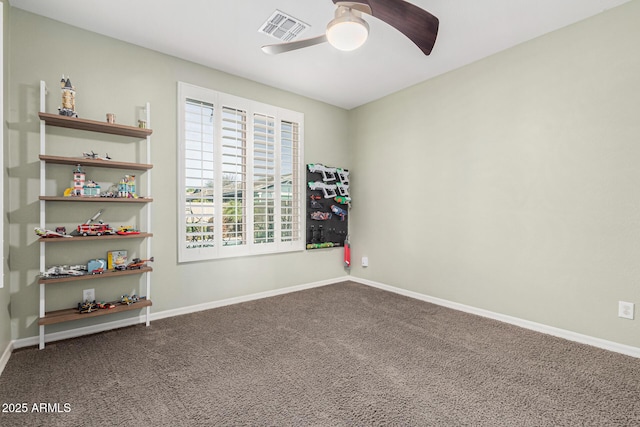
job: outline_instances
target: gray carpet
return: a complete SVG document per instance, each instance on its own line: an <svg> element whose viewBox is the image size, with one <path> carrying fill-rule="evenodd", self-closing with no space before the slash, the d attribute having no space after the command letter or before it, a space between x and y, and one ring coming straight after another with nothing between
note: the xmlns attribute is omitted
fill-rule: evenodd
<svg viewBox="0 0 640 427"><path fill-rule="evenodd" d="M407 426L640 426L640 360L548 336L349 282L152 322L151 327L137 326L50 344L42 351L27 348L13 353L0 379L0 403L28 403L28 413L0 414L1 426L74 426L78 425L159 426L207 425L306 426L402 425ZM57 413L31 413L34 403L58 404Z"/></svg>

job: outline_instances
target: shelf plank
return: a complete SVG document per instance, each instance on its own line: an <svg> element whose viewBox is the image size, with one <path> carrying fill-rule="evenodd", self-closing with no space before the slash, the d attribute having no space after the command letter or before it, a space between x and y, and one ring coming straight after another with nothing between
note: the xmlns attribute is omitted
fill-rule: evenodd
<svg viewBox="0 0 640 427"><path fill-rule="evenodd" d="M45 155L40 155L39 158L47 163L69 165L75 166L79 164L83 166L92 166L106 168L122 169L141 170L148 170L153 168L153 165L147 164L128 162L124 162L108 160L68 157Z"/></svg>
<svg viewBox="0 0 640 427"><path fill-rule="evenodd" d="M38 242L52 243L63 242L75 242L97 240L117 240L121 239L144 238L153 237L153 233L142 232L138 234L120 235L85 236L72 236L71 238L51 237L42 237L38 239Z"/></svg>
<svg viewBox="0 0 640 427"><path fill-rule="evenodd" d="M116 305L116 307L109 309L101 309L88 313L79 313L78 308L73 308L54 311L46 312L44 317L40 318L38 322L39 325L48 325L94 317L113 314L126 311L141 309L147 307L152 306L152 300L143 299L136 303L129 305Z"/></svg>
<svg viewBox="0 0 640 427"><path fill-rule="evenodd" d="M69 117L55 114L40 112L38 117L48 125L52 126L97 132L125 136L145 138L153 133L151 129L142 128L118 124L112 124L105 122Z"/></svg>
<svg viewBox="0 0 640 427"><path fill-rule="evenodd" d="M85 196L72 196L68 197L60 196L39 196L39 200L48 201L80 202L93 202L116 203L149 203L153 201L153 198L148 197L128 198L95 197Z"/></svg>
<svg viewBox="0 0 640 427"><path fill-rule="evenodd" d="M39 284L51 284L84 280L90 280L101 279L124 276L144 273L153 271L152 268L147 266L139 269L135 269L120 271L113 271L109 270L101 274L86 274L79 276L70 276L55 278L40 278L38 281Z"/></svg>

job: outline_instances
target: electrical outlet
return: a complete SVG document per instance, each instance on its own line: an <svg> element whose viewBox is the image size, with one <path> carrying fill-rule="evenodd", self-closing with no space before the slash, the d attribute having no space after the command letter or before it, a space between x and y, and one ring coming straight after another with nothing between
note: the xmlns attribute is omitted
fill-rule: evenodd
<svg viewBox="0 0 640 427"><path fill-rule="evenodd" d="M366 257L362 257L362 263L361 261L362 267L368 267L369 263L368 257L364 256Z"/></svg>
<svg viewBox="0 0 640 427"><path fill-rule="evenodd" d="M619 317L633 320L634 318L634 303L619 301L618 314Z"/></svg>
<svg viewBox="0 0 640 427"><path fill-rule="evenodd" d="M83 302L86 301L94 301L95 299L95 290L93 289L87 289L83 290Z"/></svg>

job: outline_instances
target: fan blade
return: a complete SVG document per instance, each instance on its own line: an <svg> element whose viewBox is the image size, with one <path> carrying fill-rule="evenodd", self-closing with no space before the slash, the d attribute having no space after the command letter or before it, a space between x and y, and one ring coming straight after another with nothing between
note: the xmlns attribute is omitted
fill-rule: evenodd
<svg viewBox="0 0 640 427"><path fill-rule="evenodd" d="M312 46L323 43L327 41L326 35L322 34L324 35L319 36L286 43L276 44L270 45L266 45L262 47L263 52L274 55Z"/></svg>
<svg viewBox="0 0 640 427"><path fill-rule="evenodd" d="M397 29L412 41L422 50L425 55L429 55L431 52L435 43L439 26L439 21L437 17L411 3L401 0L357 0L351 1L333 0L333 4L356 8L360 10L367 6L371 11L371 15L383 21Z"/></svg>

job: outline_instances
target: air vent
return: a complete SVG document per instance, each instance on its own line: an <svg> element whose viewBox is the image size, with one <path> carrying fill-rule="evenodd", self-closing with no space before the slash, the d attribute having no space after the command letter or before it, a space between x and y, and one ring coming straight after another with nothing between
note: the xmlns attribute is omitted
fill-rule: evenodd
<svg viewBox="0 0 640 427"><path fill-rule="evenodd" d="M294 40L310 26L300 20L278 10L276 10L267 21L263 24L259 30L261 32L271 36L279 40L286 42Z"/></svg>

